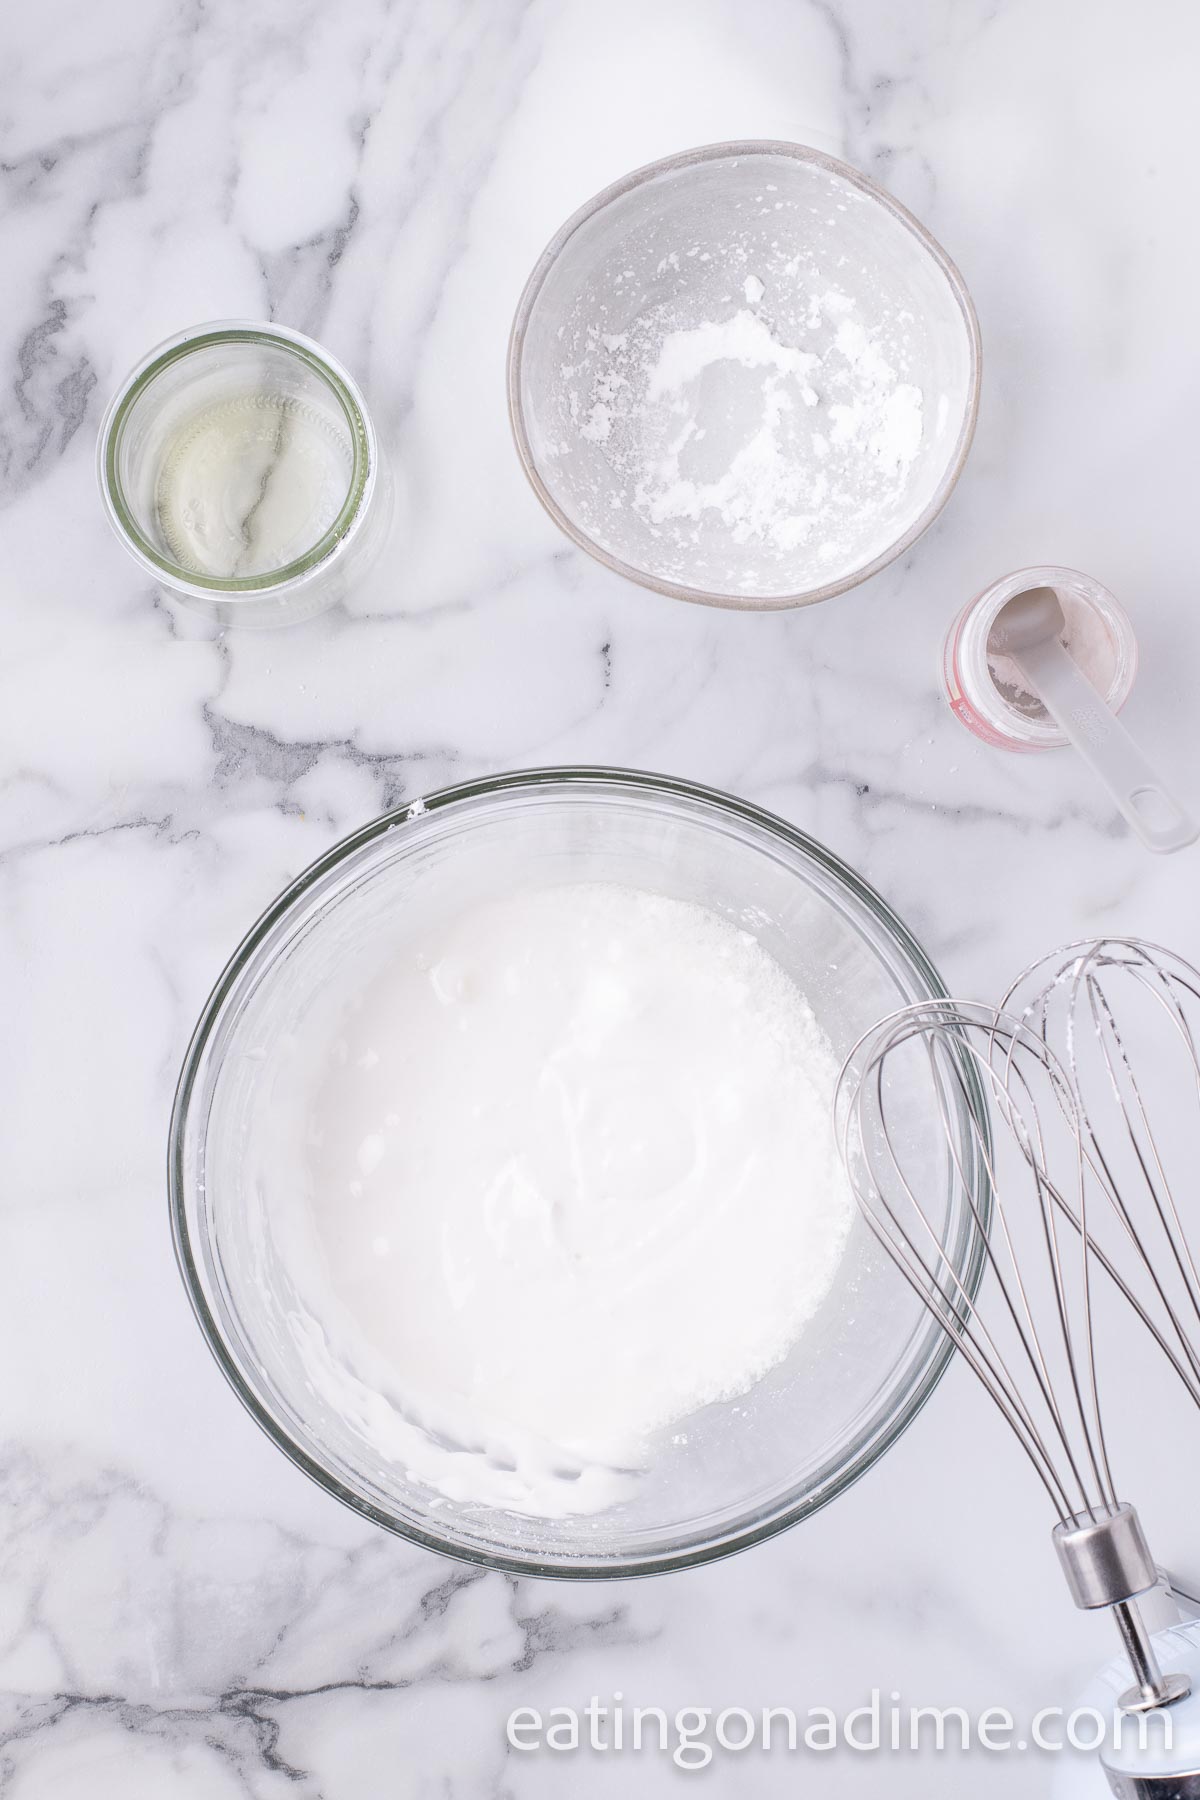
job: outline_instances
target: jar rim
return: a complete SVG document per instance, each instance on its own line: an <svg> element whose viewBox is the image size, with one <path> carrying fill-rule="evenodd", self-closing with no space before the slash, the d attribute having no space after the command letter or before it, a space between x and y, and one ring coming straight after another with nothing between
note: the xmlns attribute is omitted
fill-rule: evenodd
<svg viewBox="0 0 1200 1800"><path fill-rule="evenodd" d="M1024 587L1048 585L1093 611L1109 635L1114 657L1113 673L1103 700L1115 713L1125 704L1137 674L1138 650L1132 622L1116 598L1097 578L1061 565L1030 565L999 576L971 599L953 619L943 649L943 683L954 712L973 734L1001 748L1023 752L1062 747L1069 742L1052 718L1025 715L1007 701L991 676L987 655L987 629L1005 601Z"/></svg>
<svg viewBox="0 0 1200 1800"><path fill-rule="evenodd" d="M363 397L352 377L323 347L301 333L267 322L230 320L193 327L155 346L121 383L107 409L97 441L97 474L109 521L136 560L175 587L198 596L254 597L275 591L308 576L338 550L361 515L375 478L377 453L375 437ZM222 345L263 345L294 356L324 382L341 409L350 434L352 465L346 498L330 526L307 551L275 570L247 576L210 576L165 557L140 528L128 502L119 470L120 449L135 407L164 372L195 353Z"/></svg>

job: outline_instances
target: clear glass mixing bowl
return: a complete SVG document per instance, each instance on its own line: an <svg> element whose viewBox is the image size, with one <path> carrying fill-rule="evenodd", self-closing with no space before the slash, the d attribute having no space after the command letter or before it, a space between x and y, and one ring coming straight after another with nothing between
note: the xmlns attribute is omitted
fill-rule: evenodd
<svg viewBox="0 0 1200 1800"><path fill-rule="evenodd" d="M607 1577L685 1567L755 1543L817 1510L862 1474L908 1424L934 1387L949 1354L945 1339L859 1219L832 1290L790 1357L739 1399L706 1407L687 1422L686 1443L666 1442L629 1499L598 1515L546 1520L449 1500L366 1444L352 1424L312 1390L288 1324L303 1282L276 1241L251 1169L273 1142L273 1104L310 1026L361 984L362 971L392 938L401 911L406 929L530 882L617 881L704 904L753 934L798 982L840 1056L886 1012L946 991L921 948L875 893L819 844L770 814L714 791L650 775L599 769L555 769L514 774L444 790L368 825L315 862L262 916L229 963L207 1004L184 1063L172 1122L169 1163L170 1201L177 1251L188 1294L211 1349L236 1393L274 1442L325 1489L372 1521L433 1549L520 1574ZM927 1196L970 1292L978 1276L982 1249L940 1124L915 1101L908 1115L914 1150L928 1168ZM957 1121L960 1165L978 1193L987 1186L967 1114Z"/></svg>

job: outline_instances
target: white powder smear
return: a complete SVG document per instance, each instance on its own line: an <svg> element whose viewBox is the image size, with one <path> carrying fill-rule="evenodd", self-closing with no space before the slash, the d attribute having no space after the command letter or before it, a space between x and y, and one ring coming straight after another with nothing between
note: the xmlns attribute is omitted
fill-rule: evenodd
<svg viewBox="0 0 1200 1800"><path fill-rule="evenodd" d="M701 907L619 886L575 884L534 890L470 910L399 953L348 1011L306 1103L307 1214L322 1276L292 1326L314 1391L391 1460L450 1498L549 1517L600 1511L622 1497L654 1455L655 1440L708 1403L741 1395L787 1355L828 1292L844 1249L852 1210L833 1141L830 1104L838 1063L801 992L752 936Z"/></svg>
<svg viewBox="0 0 1200 1800"><path fill-rule="evenodd" d="M677 308L652 308L622 331L595 339L585 397L572 390L572 412L579 438L600 448L622 491L609 504L629 504L661 542L682 552L698 527L723 529L730 544L784 557L808 546L810 565L830 570L846 556L904 491L909 470L921 448L924 429L922 389L900 377L884 350L884 334L866 329L849 297L835 288L811 297L804 309L803 345L769 322L764 281L751 273L741 283L746 305L691 325L676 325Z"/></svg>
<svg viewBox="0 0 1200 1800"><path fill-rule="evenodd" d="M633 506L656 527L715 514L735 545L754 540L777 550L791 551L817 534L824 539L817 554L827 559L835 554L833 532L857 525L871 494L902 477L919 450L922 433L922 394L913 384L899 382L876 341L850 316L844 295L828 294L815 304L818 315L838 318L832 342L822 353L780 342L760 315L743 307L727 318L667 332L634 371L628 332L617 354L623 366L604 369L596 378L593 405L580 433L609 444L618 419L626 426L624 446L614 445L611 462L633 486ZM748 276L746 292L761 299L762 282ZM715 456L709 456L702 441L714 433ZM824 430L812 423L819 407Z"/></svg>

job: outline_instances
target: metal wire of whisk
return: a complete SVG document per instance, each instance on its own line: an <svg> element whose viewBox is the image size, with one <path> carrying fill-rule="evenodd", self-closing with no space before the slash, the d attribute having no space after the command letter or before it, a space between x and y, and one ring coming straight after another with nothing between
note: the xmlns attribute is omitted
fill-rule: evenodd
<svg viewBox="0 0 1200 1800"><path fill-rule="evenodd" d="M1094 1211L1089 1226L1094 1254L1150 1331L1197 1407L1200 1401L1200 1205L1180 1206L1180 1195L1194 1190L1200 1153L1200 971L1170 950L1138 938L1106 937L1072 943L1029 966L1015 982L1004 1002L1057 1058L1067 1074L1078 1116L1084 1155L1105 1208Z"/></svg>
<svg viewBox="0 0 1200 1800"><path fill-rule="evenodd" d="M1037 1029L999 1008L935 1000L911 1006L885 1019L861 1040L842 1070L837 1099L839 1146L862 1215L899 1270L974 1373L1011 1429L1053 1504L1055 1546L1074 1601L1083 1608L1112 1608L1135 1678L1121 1707L1142 1711L1171 1703L1190 1692L1186 1677L1161 1673L1136 1600L1160 1580L1135 1510L1120 1498L1110 1468L1096 1355L1096 1260L1088 1226L1097 1183L1088 1138L1067 1070ZM947 1147L953 1177L984 1243L983 1272L978 1284L947 1246L951 1199L944 1191ZM987 1100L986 1114L973 1099L981 1089Z"/></svg>

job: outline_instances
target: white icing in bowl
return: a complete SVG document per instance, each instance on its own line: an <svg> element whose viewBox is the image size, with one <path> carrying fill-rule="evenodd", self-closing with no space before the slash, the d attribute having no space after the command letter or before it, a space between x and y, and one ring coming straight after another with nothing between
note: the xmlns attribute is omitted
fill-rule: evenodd
<svg viewBox="0 0 1200 1800"><path fill-rule="evenodd" d="M233 959L206 1008L180 1079L170 1157L173 1226L188 1292L211 1348L239 1396L280 1448L328 1490L372 1520L432 1547L513 1571L609 1576L684 1566L756 1541L813 1512L858 1476L899 1433L930 1390L946 1360L941 1334L856 1217L825 1294L808 1317L796 1238L773 1237L796 1282L795 1341L740 1392L705 1399L721 1382L676 1383L673 1398L696 1409L655 1431L648 1402L635 1422L629 1469L613 1471L611 1447L588 1464L605 1490L552 1516L536 1516L503 1479L517 1471L511 1443L479 1444L459 1418L422 1416L410 1386L363 1359L335 1306L312 1305L330 1286L329 1250L305 1218L311 1129L331 1046L344 1032L347 1005L394 967L397 942L435 944L453 921L561 883L611 883L717 916L761 972L768 958L804 998L792 1021L811 1019L836 1060L886 1011L942 991L934 971L902 925L855 875L802 833L732 798L661 778L603 770L547 770L448 789L372 824L321 859L264 915ZM910 1124L969 1286L977 1276L979 1243L940 1129L896 1097L897 1118ZM463 1121L509 1080L497 1043L492 1063L463 1061ZM665 1164L687 1137L673 1128L657 1138L642 1178L669 1188ZM964 1113L958 1154L979 1181L977 1139ZM351 1147L367 1169L384 1163L366 1128ZM747 1351L740 1374L753 1374L775 1349L765 1340ZM480 1498L480 1454L491 1457L497 1490ZM729 1257L730 1308L738 1270L762 1266ZM543 1474L570 1480L556 1448ZM638 1129L628 1082L618 1110ZM453 997L453 966L436 980Z"/></svg>

